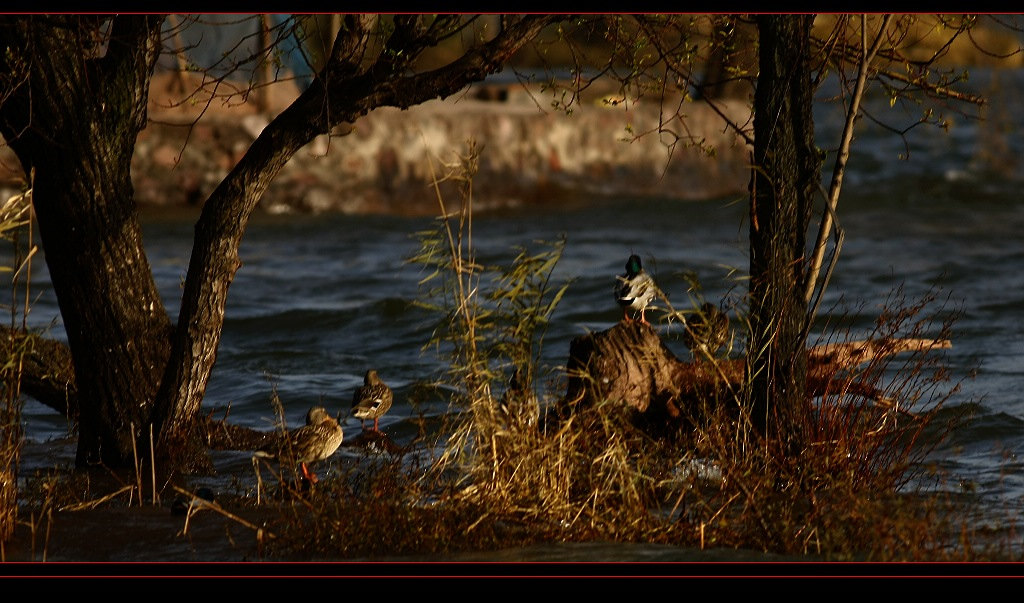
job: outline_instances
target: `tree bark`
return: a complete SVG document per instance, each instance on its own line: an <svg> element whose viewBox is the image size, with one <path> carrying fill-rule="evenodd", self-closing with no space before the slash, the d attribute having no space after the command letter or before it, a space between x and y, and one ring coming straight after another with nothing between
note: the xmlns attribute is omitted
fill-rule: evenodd
<svg viewBox="0 0 1024 603"><path fill-rule="evenodd" d="M820 160L814 142L811 75L809 65L810 33L814 15L758 15L759 69L755 94L754 125L754 164L751 188L750 247L750 302L751 340L748 348L751 389L749 404L755 427L786 442L798 432L789 425L789 410L804 401L807 378L807 356L804 330L807 306L803 295L806 276L805 248L813 197L820 180Z"/></svg>
<svg viewBox="0 0 1024 603"><path fill-rule="evenodd" d="M145 125L149 77L160 51L160 16L138 15L112 17L105 48L97 39L102 16L6 16L0 23L0 41L5 51L0 67L9 77L0 111L0 130L28 174L35 168L33 202L45 256L68 338L81 403L77 463L125 466L132 460L132 439L143 440L161 373L168 354L170 325L143 249L129 169L137 135Z"/></svg>

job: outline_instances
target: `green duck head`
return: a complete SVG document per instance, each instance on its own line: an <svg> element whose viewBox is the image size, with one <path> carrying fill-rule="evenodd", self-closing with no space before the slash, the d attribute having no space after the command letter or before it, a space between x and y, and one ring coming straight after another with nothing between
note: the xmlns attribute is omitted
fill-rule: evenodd
<svg viewBox="0 0 1024 603"><path fill-rule="evenodd" d="M642 271L642 266L640 257L635 254L631 254L625 266L626 271L629 278L634 277Z"/></svg>

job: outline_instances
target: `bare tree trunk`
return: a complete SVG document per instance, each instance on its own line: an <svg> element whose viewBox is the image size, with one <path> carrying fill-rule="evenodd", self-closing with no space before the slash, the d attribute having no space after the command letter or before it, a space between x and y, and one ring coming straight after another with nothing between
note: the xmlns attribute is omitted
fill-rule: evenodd
<svg viewBox="0 0 1024 603"><path fill-rule="evenodd" d="M752 337L748 350L751 389L749 402L755 427L784 439L795 437L790 410L805 402L807 364L804 329L807 305L804 296L807 266L804 255L813 197L819 184L820 160L814 142L811 75L809 66L810 36L813 15L758 15L759 34L759 72L755 94L754 141L754 162L751 197L750 250L750 293Z"/></svg>
<svg viewBox="0 0 1024 603"><path fill-rule="evenodd" d="M877 54L882 42L886 37L888 25L892 18L891 14L883 16L880 28L870 48L867 44L867 15L861 15L861 57L858 63L858 76L852 92L841 139L834 165L825 208L813 250L805 288L805 300L810 304L813 298L828 238L831 233L846 165L849 158L849 149L852 141L854 125L858 116L867 80L869 66ZM841 229L837 227L838 237L833 252L830 267L818 291L817 298L808 315L808 323L812 322L816 313L817 305L820 301L828 284L829 275L840 250L843 237Z"/></svg>
<svg viewBox="0 0 1024 603"><path fill-rule="evenodd" d="M412 53L382 52L377 62L363 68L359 48L366 43L366 33L357 18L349 15L346 28L338 35L327 64L308 89L265 128L236 166L211 195L196 226L196 236L185 285L172 354L157 398L164 448L171 451L196 442L191 433L216 358L229 287L240 264L238 250L247 221L270 182L294 153L315 137L342 123L351 122L374 108L387 105L405 108L439 96L446 96L498 69L511 55L555 17L529 15L506 29L498 38L479 47L446 66L432 71L399 78L404 63L415 58ZM384 46L405 44L416 47L417 16L396 17L396 27Z"/></svg>
<svg viewBox="0 0 1024 603"><path fill-rule="evenodd" d="M0 70L25 80L11 88L0 109L0 129L26 171L37 170L33 200L46 259L71 349L82 408L77 459L79 465L101 462L119 467L132 459L132 439L145 440L152 404L168 354L170 325L143 249L129 169L137 133L145 126L149 78L160 50L160 16L140 15L112 18L105 48L95 38L98 17L72 16L7 17L0 27L0 38L9 49L17 49L28 62L19 62L9 52Z"/></svg>

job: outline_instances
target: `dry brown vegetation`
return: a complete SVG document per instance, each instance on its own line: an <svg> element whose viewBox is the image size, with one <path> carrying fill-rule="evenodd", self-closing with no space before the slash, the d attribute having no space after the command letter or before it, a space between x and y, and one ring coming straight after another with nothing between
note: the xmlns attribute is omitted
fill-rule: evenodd
<svg viewBox="0 0 1024 603"><path fill-rule="evenodd" d="M876 356L864 365L819 376L828 385L795 414L801 448L759 434L745 413L743 388L724 396L697 392L689 401L687 427L654 434L636 421L634 410L615 399L600 400L561 418L544 412L562 398L561 382L545 386L538 360L545 326L566 288L549 281L565 241L547 245L540 252L523 249L504 268L478 265L472 245L472 182L476 158L472 149L440 179L459 183L463 196L453 211L439 193L438 230L421 234L422 253L413 260L428 268L429 303L441 316L432 346L449 361L451 370L442 380L452 400L451 421L411 450L367 454L311 488L284 472L213 505L186 491L183 536L195 509L213 510L255 537L257 558L330 559L434 555L556 541L606 541L663 543L696 548L739 548L828 559L917 560L965 560L1004 557L1003 549L984 547L970 539L962 501L913 487L927 470L927 454L953 424L938 420L944 403L956 390L938 355L925 350ZM19 525L29 532L29 558L44 559L55 520L101 507L131 508L177 491L169 484L146 483L143 467L127 478L96 483L56 473L36 477L25 494L28 512L19 520L15 479L20 444L18 374L5 366L5 401L0 448L0 543ZM906 300L897 293L887 303L869 340L882 347L899 338L948 339L955 315L934 299ZM929 55L927 27L921 22L907 34L907 53ZM841 345L854 339L840 324L823 325L822 345ZM975 37L999 56L1004 39ZM883 392L884 396L864 397L862 391Z"/></svg>
<svg viewBox="0 0 1024 603"><path fill-rule="evenodd" d="M4 342L6 361L0 369L0 385L2 392L0 403L0 550L13 533L18 519L18 496L17 477L20 460L22 436L21 411L23 401L21 391L22 362L26 355L26 346L32 342L26 339L7 337ZM31 224L31 191L24 191L6 200L0 208L0 237L14 245L14 266L1 268L0 273L11 274L11 301L4 306L9 312L11 330L17 327L25 328L30 296L28 286L31 276L31 262L34 251Z"/></svg>
<svg viewBox="0 0 1024 603"><path fill-rule="evenodd" d="M319 557L442 553L554 541L607 541L663 543L696 548L727 547L827 559L920 560L985 558L995 553L959 539L965 525L960 504L907 486L925 471L927 454L953 424L936 420L944 403L956 390L938 355L924 347L903 355L875 355L862 365L823 376L832 386L796 414L802 449L758 434L744 417L742 396L689 400L694 421L681 430L653 433L637 420L635 410L615 399L600 400L559 418L545 411L561 397L557 387L542 391L529 380L505 386L503 377L515 366L518 377L541 373L528 352L560 289L549 285L550 271L561 247L531 256L522 252L504 274L519 274L520 279L493 278L489 268L476 264L471 245L471 152L450 175L467 184L461 209L449 212L443 204L437 233L423 233L423 253L414 260L435 270L429 275L441 281L431 292L442 315L434 343L452 363L446 391L451 392L453 423L440 431L433 456L410 465L398 457L365 465L304 501L312 515L294 524L293 537L276 541L279 553ZM879 318L868 347L902 339L920 339L939 328L938 340L947 338L955 316L932 298L911 302L895 294ZM821 344L834 351L851 337L838 325L830 325ZM518 299L519 329L508 330L510 315L498 300ZM860 395L864 390L883 394L881 398Z"/></svg>
<svg viewBox="0 0 1024 603"><path fill-rule="evenodd" d="M564 394L564 380L544 384L539 352L545 325L567 286L549 281L564 242L543 245L540 251L519 250L509 266L479 266L472 248L472 177L475 153L471 150L447 172L466 196L450 211L442 198L437 230L421 233L421 254L412 259L427 268L425 304L441 312L434 340L427 344L451 363L437 390L450 397L451 409L439 428L403 449L363 442L365 453L342 464L312 487L293 472L253 465L259 480L240 475L238 493L211 495L159 481L142 467L134 475L99 479L52 472L29 481L19 554L35 561L56 554L61 539L50 534L77 523L76 514L133 512L143 514L175 497L177 526L164 538L200 542L211 516L231 525L227 536L246 558L295 560L431 558L467 551L487 551L539 543L596 541L661 543L699 550L714 548L742 549L814 559L955 560L1006 558L1005 540L972 540L966 503L914 486L927 472L927 454L953 424L938 419L944 402L957 390L938 355L923 347L902 355L878 354L862 364L821 377L831 386L796 413L802 448L758 434L744 412L742 390L727 394L695 391L684 407L690 421L666 430L651 430L631 406L614 399L598 400L561 417L549 411ZM937 299L909 301L895 293L867 340L881 346L899 339L946 339L956 315ZM820 350L842 350L851 337L839 323L823 326ZM705 363L733 362L728 358L707 358Z"/></svg>

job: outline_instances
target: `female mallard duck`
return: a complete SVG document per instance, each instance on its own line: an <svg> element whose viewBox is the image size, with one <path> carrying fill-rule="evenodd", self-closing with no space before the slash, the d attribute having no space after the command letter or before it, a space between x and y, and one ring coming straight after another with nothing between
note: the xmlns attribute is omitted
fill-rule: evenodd
<svg viewBox="0 0 1024 603"><path fill-rule="evenodd" d="M499 409L505 417L507 424L515 428L535 428L538 422L540 408L538 399L523 377L523 371L517 367L509 380L508 385L499 405Z"/></svg>
<svg viewBox="0 0 1024 603"><path fill-rule="evenodd" d="M364 421L370 419L374 421L373 431L378 431L378 420L390 409L393 399L393 394L391 389L381 381L376 371L371 369L367 371L364 377L364 385L358 388L353 395L352 408L353 415L361 420L361 428Z"/></svg>
<svg viewBox="0 0 1024 603"><path fill-rule="evenodd" d="M625 274L617 276L614 292L617 303L624 309L624 320L630 321L629 310L640 311L640 322L649 325L645 318L645 310L649 303L656 297L658 290L653 278L642 268L641 260L638 255L632 254L625 265Z"/></svg>
<svg viewBox="0 0 1024 603"><path fill-rule="evenodd" d="M282 454L292 457L299 463L304 478L314 484L319 480L308 468L309 464L330 457L339 447L343 440L343 431L338 421L321 406L314 406L307 412L306 424L288 432L287 437L283 444L279 443L280 450L274 452L263 450L257 452L255 456L274 458L281 458Z"/></svg>
<svg viewBox="0 0 1024 603"><path fill-rule="evenodd" d="M686 319L683 336L683 342L690 350L695 359L714 356L718 351L729 339L729 317L712 303L704 302L696 313Z"/></svg>

